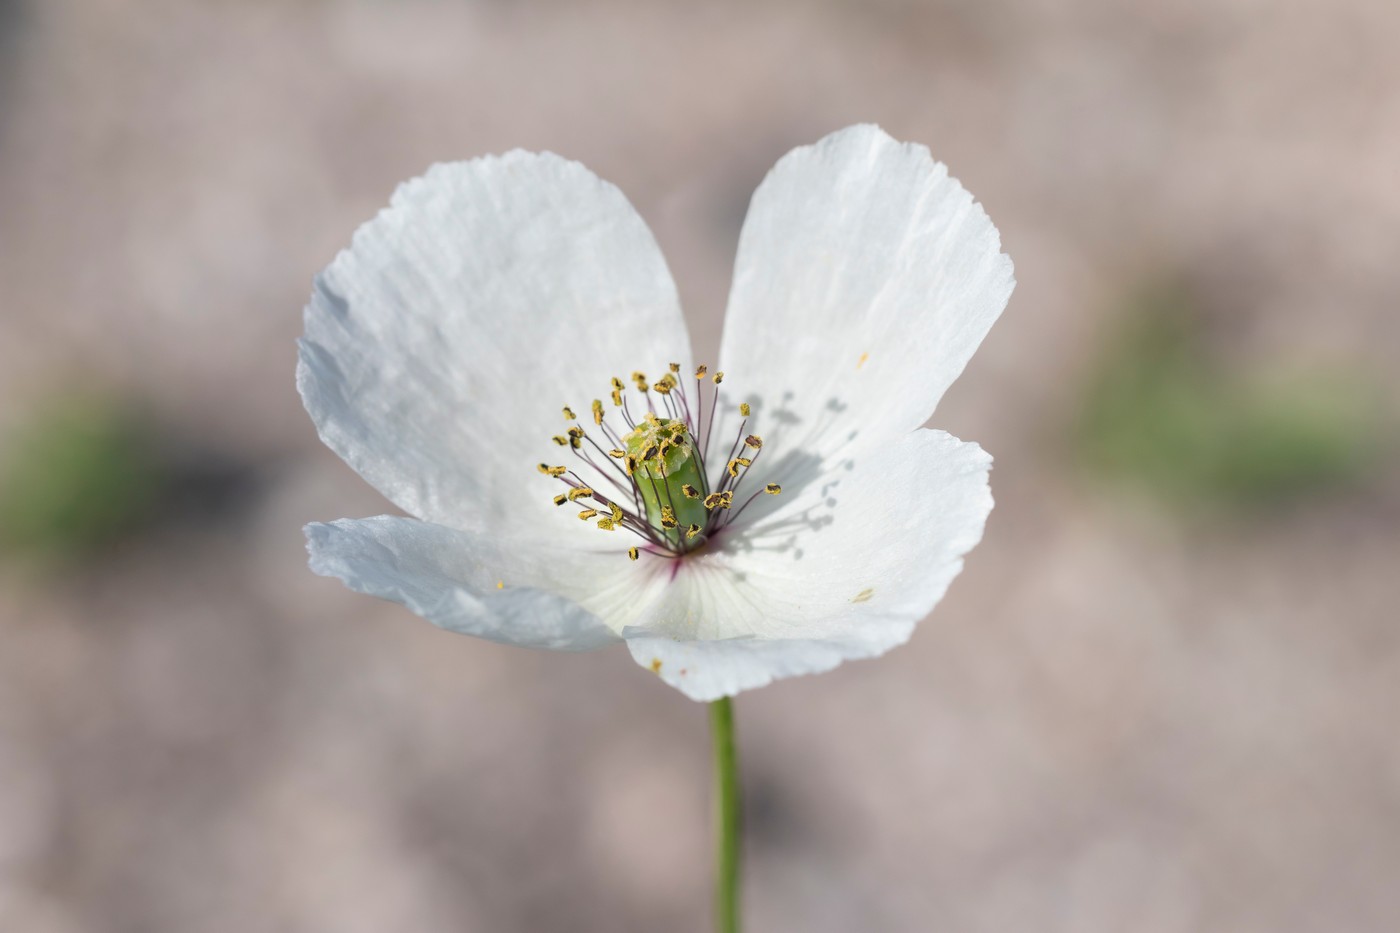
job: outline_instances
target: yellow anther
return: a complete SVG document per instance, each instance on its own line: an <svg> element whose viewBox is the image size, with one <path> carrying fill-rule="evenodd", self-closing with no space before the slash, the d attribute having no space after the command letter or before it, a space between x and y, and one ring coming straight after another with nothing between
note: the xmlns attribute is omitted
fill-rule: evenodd
<svg viewBox="0 0 1400 933"><path fill-rule="evenodd" d="M615 530L616 524L614 520L607 518L600 518L596 523L597 527L602 530L609 531Z"/></svg>
<svg viewBox="0 0 1400 933"><path fill-rule="evenodd" d="M635 561L638 559L639 553L638 548L634 546L628 549L628 556L630 560Z"/></svg>
<svg viewBox="0 0 1400 933"><path fill-rule="evenodd" d="M744 441L745 445L755 450L757 450L761 448L763 444L761 437L754 435L748 435Z"/></svg>
<svg viewBox="0 0 1400 933"><path fill-rule="evenodd" d="M594 490L589 487L583 486L573 488L566 494L569 501L574 502L581 498L586 498L594 495Z"/></svg>
<svg viewBox="0 0 1400 933"><path fill-rule="evenodd" d="M584 437L585 433L583 429L576 424L568 429L567 434L573 438L580 439Z"/></svg>
<svg viewBox="0 0 1400 933"><path fill-rule="evenodd" d="M611 386L614 391L621 391L624 387L622 380L617 377L611 377Z"/></svg>
<svg viewBox="0 0 1400 933"><path fill-rule="evenodd" d="M697 524L692 523L688 527L686 533L686 538L688 539L696 537L701 532L701 527Z"/></svg>
<svg viewBox="0 0 1400 933"><path fill-rule="evenodd" d="M568 446L570 442L570 438L562 435L555 435L552 439L558 446Z"/></svg>
<svg viewBox="0 0 1400 933"><path fill-rule="evenodd" d="M675 374L679 373L680 369L680 364L673 362L669 364L669 369L671 373Z"/></svg>
<svg viewBox="0 0 1400 933"><path fill-rule="evenodd" d="M648 381L644 373L635 370L631 375L631 379L640 391L645 392L648 390Z"/></svg>
<svg viewBox="0 0 1400 933"><path fill-rule="evenodd" d="M684 484L681 489L683 495L687 498L692 499L696 499L700 498L700 493L692 484Z"/></svg>
<svg viewBox="0 0 1400 933"><path fill-rule="evenodd" d="M727 490L721 494L721 507L728 509L732 506L734 495L734 490Z"/></svg>
<svg viewBox="0 0 1400 933"><path fill-rule="evenodd" d="M636 456L629 455L624 458L624 464L626 472L629 476L633 475L638 465L638 460Z"/></svg>
<svg viewBox="0 0 1400 933"><path fill-rule="evenodd" d="M589 508L590 509L585 509L578 513L578 517L582 520L587 521L598 515L598 510Z"/></svg>
<svg viewBox="0 0 1400 933"><path fill-rule="evenodd" d="M746 468L751 465L752 460L743 457L730 460L727 466L728 473L732 477L737 477L739 468L741 467Z"/></svg>
<svg viewBox="0 0 1400 933"><path fill-rule="evenodd" d="M570 407L564 406L562 410L565 418L568 420L572 421L576 419L576 415Z"/></svg>
<svg viewBox="0 0 1400 933"><path fill-rule="evenodd" d="M611 398L614 406L622 406L621 390L614 389L611 394Z"/></svg>
<svg viewBox="0 0 1400 933"><path fill-rule="evenodd" d="M764 492L771 495L777 495L782 492L782 488L780 484L774 483L770 483L765 486Z"/></svg>
<svg viewBox="0 0 1400 933"><path fill-rule="evenodd" d="M664 529L674 529L677 525L677 521L672 507L663 505L661 508L661 524Z"/></svg>
<svg viewBox="0 0 1400 933"><path fill-rule="evenodd" d="M591 407L593 418L595 425L601 425L603 421L604 411L601 400L596 399L591 402Z"/></svg>
<svg viewBox="0 0 1400 933"><path fill-rule="evenodd" d="M748 403L741 403L739 407L740 408L740 412L743 417L748 417L751 411L750 407Z"/></svg>
<svg viewBox="0 0 1400 933"><path fill-rule="evenodd" d="M706 496L703 503L706 508L711 510L721 506L723 499L723 494L716 492Z"/></svg>
<svg viewBox="0 0 1400 933"><path fill-rule="evenodd" d="M700 364L695 371L695 377L698 381L704 379L708 372L708 367L704 364Z"/></svg>
<svg viewBox="0 0 1400 933"><path fill-rule="evenodd" d="M624 514L623 510L615 503L610 502L609 507L611 514L611 521L615 523L619 523L623 520Z"/></svg>
<svg viewBox="0 0 1400 933"><path fill-rule="evenodd" d="M671 383L662 380L652 384L652 389L663 395L669 395L672 388Z"/></svg>
<svg viewBox="0 0 1400 933"><path fill-rule="evenodd" d="M562 506L568 499L566 494L561 493L553 497L553 501L556 506Z"/></svg>
<svg viewBox="0 0 1400 933"><path fill-rule="evenodd" d="M553 477L560 477L569 471L566 466L558 466L552 467L545 463L537 465L540 472Z"/></svg>
<svg viewBox="0 0 1400 933"><path fill-rule="evenodd" d="M647 423L659 428L660 426L660 420L654 412L649 411L645 413L644 418Z"/></svg>
<svg viewBox="0 0 1400 933"><path fill-rule="evenodd" d="M581 448L581 441L580 437L570 437L569 442L571 448L576 450Z"/></svg>
<svg viewBox="0 0 1400 933"><path fill-rule="evenodd" d="M626 457L626 454L624 450L614 448L609 451L609 456L615 459L622 459Z"/></svg>
<svg viewBox="0 0 1400 933"><path fill-rule="evenodd" d="M718 371L713 375L712 379L714 384L717 385L721 384L723 380L725 375L723 371Z"/></svg>

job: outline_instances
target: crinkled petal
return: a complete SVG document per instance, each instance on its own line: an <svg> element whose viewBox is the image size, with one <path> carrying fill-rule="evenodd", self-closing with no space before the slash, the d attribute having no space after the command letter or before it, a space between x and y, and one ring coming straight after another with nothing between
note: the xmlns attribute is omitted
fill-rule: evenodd
<svg viewBox="0 0 1400 933"><path fill-rule="evenodd" d="M987 480L992 459L979 447L938 431L919 429L883 449L849 459L834 478L808 485L785 508L767 513L749 525L724 532L704 551L680 563L673 574L655 576L645 587L646 606L622 630L635 659L696 700L708 700L766 684L772 679L830 669L842 660L875 656L907 640L917 622L932 610L962 566L962 558L980 539L992 502Z"/></svg>
<svg viewBox="0 0 1400 933"><path fill-rule="evenodd" d="M553 585L554 579L579 580L588 578L600 556L585 552L521 547L496 538L403 517L383 516L361 520L342 520L305 526L312 571L341 579L352 590L397 602L444 629L511 645L564 650L592 650L617 641L617 634Z"/></svg>
<svg viewBox="0 0 1400 933"><path fill-rule="evenodd" d="M861 125L842 130L784 156L755 191L740 239L721 352L730 394L714 433L726 443L737 428L736 404L747 399L755 412L749 427L765 438L765 476L786 485L825 473L832 459L896 440L926 422L1004 307L1014 286L1011 261L1000 250L1000 236L984 211L924 146L897 142L875 126Z"/></svg>
<svg viewBox="0 0 1400 933"><path fill-rule="evenodd" d="M436 166L398 188L389 207L359 229L351 246L317 277L300 344L298 387L323 440L379 491L410 514L457 528L510 532L514 537L579 537L584 533L550 514L549 498L560 487L534 469L540 461L569 462L548 440L568 427L560 408L568 403L585 422L592 398L608 399L608 378L638 369L660 373L670 361L689 366L689 343L673 282L651 232L619 190L575 163L548 153L519 152Z"/></svg>

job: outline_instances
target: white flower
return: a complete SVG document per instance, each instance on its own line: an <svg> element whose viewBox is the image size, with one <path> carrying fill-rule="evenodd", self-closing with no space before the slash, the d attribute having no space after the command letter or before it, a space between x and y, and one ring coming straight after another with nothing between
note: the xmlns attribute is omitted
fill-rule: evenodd
<svg viewBox="0 0 1400 933"><path fill-rule="evenodd" d="M724 384L697 373L674 284L650 231L618 189L554 154L522 152L439 165L407 183L317 278L300 345L298 388L324 442L411 518L384 516L307 526L311 568L361 592L396 601L444 629L523 646L583 651L625 640L637 662L698 701L882 653L904 641L940 598L979 539L992 504L987 482L991 459L978 446L922 426L1002 310L1013 288L1012 266L986 213L922 146L899 143L874 126L854 126L783 156L756 191L741 234L718 367ZM651 402L674 436L624 438ZM653 450L631 476L610 451L637 454L668 439L665 477ZM638 391L638 370L670 391ZM703 505L728 482L735 495ZM698 506L679 486L703 486ZM660 493L660 503L636 494L637 484ZM617 378L626 410L613 404Z"/></svg>

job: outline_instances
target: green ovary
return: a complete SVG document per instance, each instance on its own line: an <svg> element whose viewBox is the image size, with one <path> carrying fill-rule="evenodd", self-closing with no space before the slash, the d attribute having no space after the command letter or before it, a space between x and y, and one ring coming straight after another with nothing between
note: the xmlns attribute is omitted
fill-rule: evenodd
<svg viewBox="0 0 1400 933"><path fill-rule="evenodd" d="M702 541L701 536L687 537L687 529L693 525L703 529L709 516L702 501L707 489L694 446L684 424L678 421L658 418L643 423L623 438L628 456L637 458L633 476L644 503L649 524L665 537L671 545L683 550ZM668 527L668 508L674 516L674 527ZM694 498L685 495L686 486L696 494Z"/></svg>

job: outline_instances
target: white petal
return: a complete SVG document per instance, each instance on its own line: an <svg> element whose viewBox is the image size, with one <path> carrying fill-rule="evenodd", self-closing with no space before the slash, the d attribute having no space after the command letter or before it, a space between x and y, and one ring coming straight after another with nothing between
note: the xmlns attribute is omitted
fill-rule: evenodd
<svg viewBox="0 0 1400 933"><path fill-rule="evenodd" d="M502 530L549 537L582 535L550 511L549 498L560 487L534 470L539 461L567 462L548 438L568 428L560 409L568 403L590 428L589 401L608 398L608 378L638 369L659 374L669 361L689 366L689 343L672 280L651 233L622 194L578 164L556 155L519 152L436 167L399 187L389 207L358 230L351 246L317 277L300 346L298 387L324 441L391 501L416 516L460 528Z"/></svg>
<svg viewBox="0 0 1400 933"><path fill-rule="evenodd" d="M635 659L693 698L706 700L762 685L776 678L831 669L842 660L875 656L907 640L915 624L934 607L962 566L962 558L980 539L992 502L987 481L991 458L977 446L938 431L918 430L885 448L853 460L832 479L807 485L792 503L736 530L725 532L703 552L680 563L673 577L653 579L647 590L650 603L623 632Z"/></svg>
<svg viewBox="0 0 1400 933"><path fill-rule="evenodd" d="M875 126L853 126L783 156L754 194L740 240L721 353L730 399L714 432L725 449L737 426L736 404L747 399L755 411L748 428L764 436L768 478L788 485L789 471L832 456L893 441L924 423L1003 309L1013 288L1012 266L986 213L924 146L897 142Z"/></svg>
<svg viewBox="0 0 1400 933"><path fill-rule="evenodd" d="M615 642L618 636L595 616L546 584L557 574L572 580L586 578L593 555L512 546L490 537L407 518L384 516L362 520L342 520L305 526L312 571L338 578L353 590L397 602L444 629L518 646L585 651Z"/></svg>

